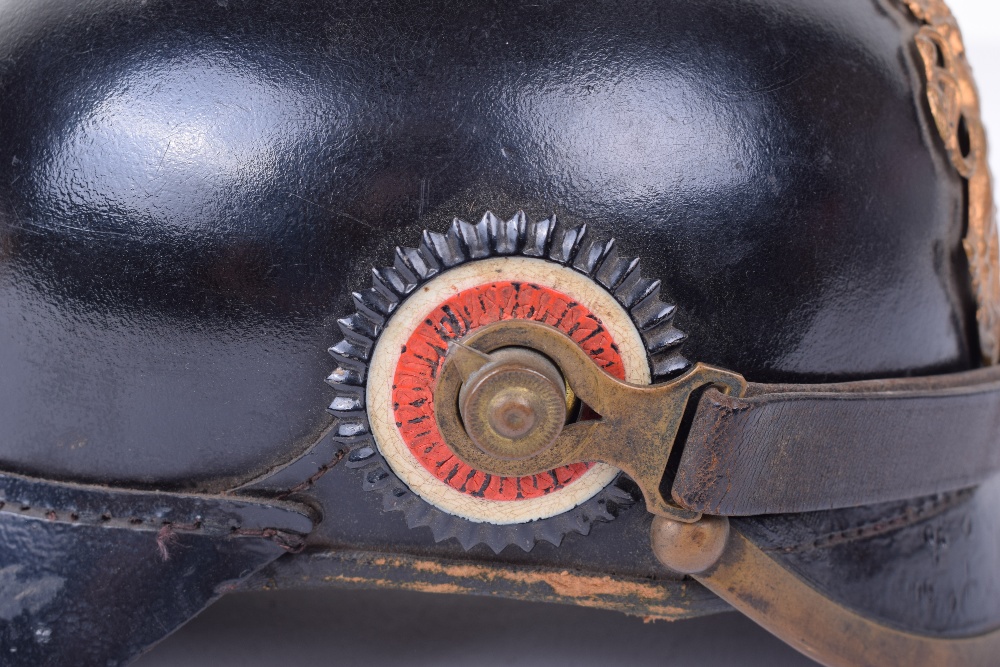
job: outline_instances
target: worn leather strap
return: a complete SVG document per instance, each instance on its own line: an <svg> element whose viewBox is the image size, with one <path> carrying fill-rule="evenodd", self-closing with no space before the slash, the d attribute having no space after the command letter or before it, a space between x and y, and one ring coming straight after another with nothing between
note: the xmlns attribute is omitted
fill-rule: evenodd
<svg viewBox="0 0 1000 667"><path fill-rule="evenodd" d="M1000 368L994 367L942 376L818 385L780 385L750 384L744 397L730 397L712 388L704 392L699 402L672 487L672 498L683 507L707 513L735 516L798 512L856 506L921 496L973 486L1000 470Z"/></svg>

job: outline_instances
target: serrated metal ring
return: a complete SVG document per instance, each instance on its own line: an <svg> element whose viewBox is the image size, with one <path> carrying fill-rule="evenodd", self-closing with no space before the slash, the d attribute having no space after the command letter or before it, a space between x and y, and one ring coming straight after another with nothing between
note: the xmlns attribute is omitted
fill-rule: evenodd
<svg viewBox="0 0 1000 667"><path fill-rule="evenodd" d="M434 496L400 465L398 453L389 452L394 465L389 465L378 448L391 446L392 424L385 424L385 389L391 382L392 364L384 361L369 369L374 354L386 360L398 356L400 331L404 333L414 317L426 316L424 300L437 298L442 284L456 288L486 281L481 270L524 276L524 266L533 266L581 300L604 304L603 311L617 310L626 317L609 317L609 322L625 320L627 327L619 327L615 340L623 341L632 382L646 382L667 377L681 373L689 366L677 349L684 336L672 326L673 307L659 300L659 281L642 278L637 260L619 257L614 241L592 239L585 226L562 227L552 218L529 224L521 212L505 222L488 212L477 225L456 220L446 234L427 232L418 248L397 248L395 266L375 271L372 289L353 295L358 312L338 322L345 338L330 350L340 365L328 379L338 392L329 410L338 418L335 436L350 449L347 465L363 469L364 488L383 492L385 509L403 511L410 526L430 526L436 540L456 537L466 549L483 542L497 551L512 543L528 551L538 539L558 544L567 532L587 533L594 521L609 520L634 498L615 479L616 471L595 465L587 485L578 480L556 493L577 489L549 502L546 510L528 509L524 499L507 505L526 508L511 514L512 520L498 521L496 512L464 512ZM438 286L430 295L430 284Z"/></svg>

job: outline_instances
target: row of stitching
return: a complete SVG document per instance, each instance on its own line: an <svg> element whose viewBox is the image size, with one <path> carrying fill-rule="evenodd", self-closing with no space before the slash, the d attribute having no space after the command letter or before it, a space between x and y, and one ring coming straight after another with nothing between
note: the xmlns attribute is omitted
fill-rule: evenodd
<svg viewBox="0 0 1000 667"><path fill-rule="evenodd" d="M95 513L91 512L83 513L71 510L58 511L54 508L44 506L39 508L27 503L0 501L0 513L29 516L35 518L43 518L49 521L88 525L100 525L115 521L127 522L129 525L136 526L147 524L162 525L171 524L180 525L159 516L151 515L144 516L132 514L125 516L116 516L108 512ZM199 530L203 527L201 520L193 520L192 523L183 526L183 530Z"/></svg>
<svg viewBox="0 0 1000 667"><path fill-rule="evenodd" d="M830 548L841 544L886 534L937 516L970 498L974 492L969 490L943 494L927 499L920 503L908 505L896 514L850 528L825 534L810 541L796 544L767 547L764 551L783 553L799 553L819 549Z"/></svg>
<svg viewBox="0 0 1000 667"><path fill-rule="evenodd" d="M277 499L285 499L289 496L295 493L300 493L309 489L323 476L333 468L347 455L347 448L342 448L337 450L332 460L319 468L315 474L297 485L277 495Z"/></svg>
<svg viewBox="0 0 1000 667"><path fill-rule="evenodd" d="M35 508L28 504L22 503L9 507L7 502L0 500L0 512L25 516L29 516L34 519L44 519L51 522L60 522L74 525L107 526L114 521L127 522L128 527L135 529L151 523L153 528L158 528L156 535L156 542L161 558L164 562L170 559L169 547L176 542L178 534L200 532L205 528L200 518L188 523L165 520L158 516L137 516L115 517L107 512L92 516L80 514L76 512L64 512L64 517L51 508ZM305 540L299 535L271 528L256 530L245 530L241 524L234 524L229 527L230 534L237 537L256 537L272 541L286 551L296 554L304 548Z"/></svg>

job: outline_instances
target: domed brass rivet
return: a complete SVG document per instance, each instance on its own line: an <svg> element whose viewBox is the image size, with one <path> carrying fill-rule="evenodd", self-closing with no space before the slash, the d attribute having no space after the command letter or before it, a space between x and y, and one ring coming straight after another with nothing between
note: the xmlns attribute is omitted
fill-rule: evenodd
<svg viewBox="0 0 1000 667"><path fill-rule="evenodd" d="M654 517L651 530L651 543L652 549L658 560L669 569L682 574L695 574L703 572L714 566L724 552L729 536L730 529L728 518L706 515L694 523L686 523L659 516Z"/></svg>
<svg viewBox="0 0 1000 667"><path fill-rule="evenodd" d="M548 450L559 436L566 421L566 386L558 369L542 355L525 348L506 348L482 357L485 364L468 375L459 395L459 409L467 433L474 444L483 452L501 459L523 459Z"/></svg>

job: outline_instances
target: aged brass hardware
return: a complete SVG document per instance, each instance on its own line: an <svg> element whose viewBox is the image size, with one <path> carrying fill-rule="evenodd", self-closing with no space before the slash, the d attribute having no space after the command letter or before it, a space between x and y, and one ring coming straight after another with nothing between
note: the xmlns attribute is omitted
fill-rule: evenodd
<svg viewBox="0 0 1000 667"><path fill-rule="evenodd" d="M650 536L652 550L660 562L675 572L691 575L705 571L714 565L721 557L728 543L730 532L729 518L704 514L701 519L693 523L685 523L658 516L653 519Z"/></svg>
<svg viewBox="0 0 1000 667"><path fill-rule="evenodd" d="M633 385L611 378L562 332L543 324L520 320L496 323L450 345L435 390L436 418L442 435L460 458L478 469L503 476L531 475L574 462L601 461L626 471L640 487L653 518L649 540L654 555L665 567L693 578L776 635L819 662L832 667L910 665L919 667L991 664L1000 646L1000 631L967 638L938 638L901 631L872 620L827 598L747 539L723 516L705 515L678 507L663 497L660 487L685 410L694 391L708 385L741 397L748 387L741 375L701 364L671 382L647 386ZM595 412L598 418L566 423L566 394L574 395Z"/></svg>
<svg viewBox="0 0 1000 667"><path fill-rule="evenodd" d="M686 522L698 521L700 513L680 508L664 498L659 489L689 399L695 390L709 385L740 396L746 389L746 381L738 374L701 364L671 382L647 386L627 384L606 374L572 340L554 328L534 321L505 321L484 328L449 348L434 394L437 424L446 442L463 461L481 471L504 476L525 476L584 461L600 461L623 470L640 486L650 513ZM538 399L529 410L538 421L519 438L504 437L495 427L496 414L523 400L529 383L546 387L546 400ZM553 363L574 393L598 418L564 424L566 411L555 408L561 395L558 380L545 379L539 359ZM530 351L531 357L506 352L496 353L512 348ZM482 396L507 396L498 400L478 398ZM495 426L489 425L492 409Z"/></svg>
<svg viewBox="0 0 1000 667"><path fill-rule="evenodd" d="M663 564L691 576L741 612L809 657L828 667L889 667L900 665L911 667L969 667L995 664L1000 647L1000 630L963 638L942 638L914 634L884 625L834 602L781 565L737 530L728 530L728 519L707 516L696 524L681 524L657 516L654 521L650 540L654 553Z"/></svg>
<svg viewBox="0 0 1000 667"><path fill-rule="evenodd" d="M522 459L552 447L567 419L566 386L559 370L543 356L526 348L505 348L488 355L455 342L453 350L456 364L460 370L469 369L469 373L462 373L464 381L459 396L459 410L467 432L474 443L483 452L507 460Z"/></svg>
<svg viewBox="0 0 1000 667"><path fill-rule="evenodd" d="M985 130L982 122L978 92L966 54L961 32L953 15L943 0L902 0L922 26L914 38L923 64L926 83L926 97L932 117L954 168L967 182L967 229L963 244L968 258L973 290L977 303L977 317L982 357L985 364L1000 364L1000 253Z"/></svg>

